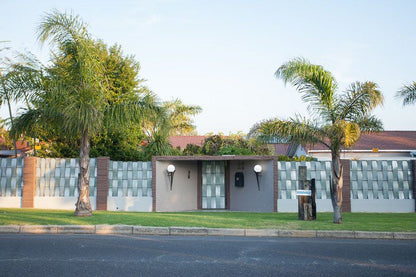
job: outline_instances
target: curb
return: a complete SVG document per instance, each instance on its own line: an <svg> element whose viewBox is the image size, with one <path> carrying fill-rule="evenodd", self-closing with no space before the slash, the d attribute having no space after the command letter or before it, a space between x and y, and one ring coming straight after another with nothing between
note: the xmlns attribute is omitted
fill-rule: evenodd
<svg viewBox="0 0 416 277"><path fill-rule="evenodd" d="M0 234L88 234L111 235L143 235L176 236L225 236L248 237L275 237L298 238L327 238L350 239L378 239L401 240L416 240L416 232L380 232L358 231L337 231L315 230L291 230L269 229L239 229L192 227L157 227L143 226L121 225L21 225L0 225Z"/></svg>

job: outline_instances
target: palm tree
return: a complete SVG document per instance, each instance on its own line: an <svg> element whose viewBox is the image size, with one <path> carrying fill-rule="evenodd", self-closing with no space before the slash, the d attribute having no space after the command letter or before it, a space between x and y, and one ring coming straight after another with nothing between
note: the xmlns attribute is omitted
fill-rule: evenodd
<svg viewBox="0 0 416 277"><path fill-rule="evenodd" d="M92 211L89 196L89 168L90 138L101 131L104 124L124 124L132 120L138 120L146 108L151 108L152 103L149 102L147 97L141 97L137 91L121 95L118 100L110 105L106 95L106 83L103 66L99 57L99 49L88 33L86 24L77 16L55 11L47 13L38 27L39 40L43 43L48 42L54 47L53 60L53 66L48 69L42 84L43 89L32 102L34 107L18 117L16 130L27 130L31 124L50 124L62 136L79 139L80 144L78 186L79 196L76 204L75 215L80 216L92 216Z"/></svg>
<svg viewBox="0 0 416 277"><path fill-rule="evenodd" d="M286 138L290 141L305 144L315 144L319 143L327 147L331 152L332 163L331 192L331 197L334 213L334 223L342 223L341 208L342 203L343 169L340 158L341 148L351 146L359 139L361 131L377 131L382 129L382 123L369 113L383 102L383 97L376 84L372 82L356 82L351 84L346 91L340 94L337 93L337 84L332 74L321 66L312 64L301 58L296 58L280 66L275 74L277 78L281 78L286 83L291 83L302 95L302 100L308 104L308 111L312 114L312 119L307 119L298 115L287 120L274 119L266 121L260 124L258 133L266 137L271 135Z"/></svg>
<svg viewBox="0 0 416 277"><path fill-rule="evenodd" d="M195 133L196 128L191 117L192 117L202 112L202 108L200 106L192 105L185 105L180 99L174 99L176 100L164 102L164 106L168 111L170 117L171 127L170 135L190 135Z"/></svg>
<svg viewBox="0 0 416 277"><path fill-rule="evenodd" d="M17 102L21 100L28 100L28 94L35 88L40 64L30 53L28 54L17 54L18 61L12 62L8 57L0 59L0 105L6 103L8 107L9 117L8 122L13 130L14 120L11 106L12 102ZM17 157L16 137L15 133L11 133L15 155ZM5 47L0 49L0 52L9 49Z"/></svg>
<svg viewBox="0 0 416 277"><path fill-rule="evenodd" d="M411 83L413 84L405 85L397 92L396 97L404 99L403 100L403 106L414 104L416 103L416 82Z"/></svg>
<svg viewBox="0 0 416 277"><path fill-rule="evenodd" d="M7 58L0 60L0 95L0 107L5 101L8 107L9 117L9 118L11 126L13 126L13 116L11 107L12 95L13 92L11 88L10 89L10 84L14 82L12 82L12 77L14 74L13 72L9 70L9 68L6 64ZM16 140L14 136L13 138L13 143L15 155L15 157L17 157L17 153ZM0 52L6 50L10 49L5 47L0 49ZM1 41L2 43L6 41Z"/></svg>

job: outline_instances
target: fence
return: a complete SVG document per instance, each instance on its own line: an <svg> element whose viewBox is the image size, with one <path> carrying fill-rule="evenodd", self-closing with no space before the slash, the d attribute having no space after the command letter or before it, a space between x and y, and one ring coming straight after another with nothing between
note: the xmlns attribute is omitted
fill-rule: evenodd
<svg viewBox="0 0 416 277"><path fill-rule="evenodd" d="M78 170L78 159L54 159L32 158L35 163L34 172L25 172L25 160L20 158L15 159L3 158L0 162L0 207L20 208L25 203L35 208L73 209L78 195L77 184ZM344 210L355 212L415 212L416 161L363 161L344 161ZM106 210L152 211L152 162L127 162L111 161L107 158L90 159L90 198L93 209ZM331 163L327 161L305 162L284 162L278 161L278 198L277 203L278 211L297 212L297 202L296 191L298 184L298 167L302 165L307 167L307 179L316 179L316 199L318 211L332 211L330 196L331 168ZM32 180L25 175L34 174L33 183L24 180ZM24 201L25 197L32 197L31 202ZM24 190L29 188L33 186L25 196Z"/></svg>
<svg viewBox="0 0 416 277"><path fill-rule="evenodd" d="M414 190L415 184L414 176L415 172L414 165L415 161L376 160L372 161L363 160L361 161L348 161L347 166L343 169L350 172L345 172L349 178L344 178L344 186L351 196L350 202L343 198L347 205L350 205L349 210L353 212L415 212ZM278 193L279 197L278 204L278 211L297 211L297 204L296 191L298 183L298 174L297 170L300 165L307 167L307 180L315 178L316 182L316 199L318 211L332 211L332 206L330 198L331 166L331 162L327 161L318 161L316 162L278 162L278 178L279 186Z"/></svg>

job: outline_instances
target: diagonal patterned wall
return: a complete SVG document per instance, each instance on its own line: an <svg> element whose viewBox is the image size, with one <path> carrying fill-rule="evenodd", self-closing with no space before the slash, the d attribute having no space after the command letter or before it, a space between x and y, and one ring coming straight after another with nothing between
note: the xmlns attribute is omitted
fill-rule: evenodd
<svg viewBox="0 0 416 277"><path fill-rule="evenodd" d="M109 197L152 197L152 167L151 162L132 162L110 161L109 164Z"/></svg>
<svg viewBox="0 0 416 277"><path fill-rule="evenodd" d="M379 161L351 161L351 199L413 199L413 178L412 174L411 161L402 160L394 161L389 160Z"/></svg>
<svg viewBox="0 0 416 277"><path fill-rule="evenodd" d="M69 159L47 158L38 158L36 177L36 196L43 197L72 197L78 195L77 186L77 181L79 170L78 159ZM90 196L95 196L96 192L96 159L90 159Z"/></svg>
<svg viewBox="0 0 416 277"><path fill-rule="evenodd" d="M296 190L298 187L298 167L302 165L307 167L307 180L312 180L310 179L315 178L316 182L316 199L330 199L330 197L331 162L327 161L296 162L292 161L290 162L282 161L278 161L278 199L297 199L296 194Z"/></svg>
<svg viewBox="0 0 416 277"><path fill-rule="evenodd" d="M22 179L23 173L23 158L0 158L0 196L6 197L8 196L17 197L22 195L22 189L23 183Z"/></svg>

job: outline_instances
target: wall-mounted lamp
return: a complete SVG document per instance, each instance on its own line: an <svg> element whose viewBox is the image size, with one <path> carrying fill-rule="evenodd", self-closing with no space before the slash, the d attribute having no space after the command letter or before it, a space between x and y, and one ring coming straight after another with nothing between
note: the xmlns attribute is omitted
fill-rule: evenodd
<svg viewBox="0 0 416 277"><path fill-rule="evenodd" d="M168 164L167 170L167 174L169 178L170 176L170 190L172 190L173 178L175 171L176 170L174 165L170 164L169 166Z"/></svg>
<svg viewBox="0 0 416 277"><path fill-rule="evenodd" d="M257 185L258 185L258 189L260 192L259 176L261 174L262 170L262 166L257 164L257 165L254 166L254 171L256 175Z"/></svg>

